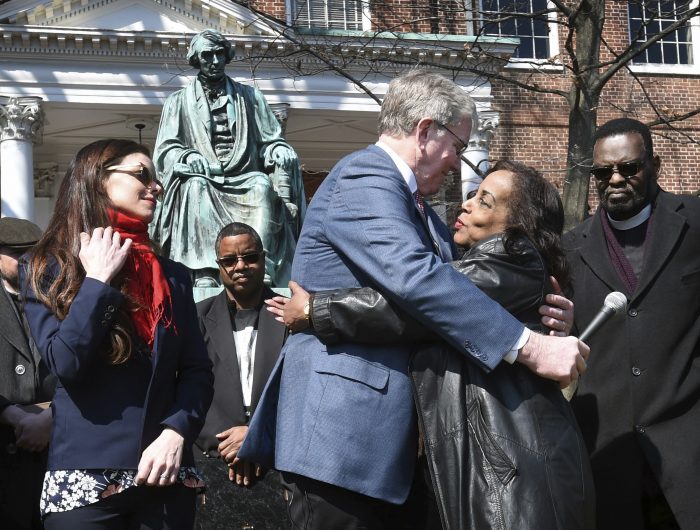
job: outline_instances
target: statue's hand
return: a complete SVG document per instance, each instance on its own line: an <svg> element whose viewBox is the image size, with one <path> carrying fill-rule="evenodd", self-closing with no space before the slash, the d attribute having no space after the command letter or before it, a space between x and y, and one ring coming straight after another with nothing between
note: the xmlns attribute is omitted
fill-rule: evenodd
<svg viewBox="0 0 700 530"><path fill-rule="evenodd" d="M297 163L298 158L296 152L288 146L278 145L273 150L271 156L273 163L277 166L289 171L293 165Z"/></svg>
<svg viewBox="0 0 700 530"><path fill-rule="evenodd" d="M290 202L286 202L285 204L287 208L291 215L292 219L296 219L297 213L298 213L298 209L297 205Z"/></svg>
<svg viewBox="0 0 700 530"><path fill-rule="evenodd" d="M206 158L202 155L198 153L192 153L187 157L186 162L187 166L189 166L189 172L200 175L205 175L206 177L210 177L210 173L209 164Z"/></svg>

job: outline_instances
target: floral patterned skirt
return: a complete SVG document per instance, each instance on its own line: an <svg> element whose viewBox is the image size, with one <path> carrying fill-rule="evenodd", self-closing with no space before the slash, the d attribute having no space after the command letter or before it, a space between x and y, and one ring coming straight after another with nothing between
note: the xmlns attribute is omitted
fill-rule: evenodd
<svg viewBox="0 0 700 530"><path fill-rule="evenodd" d="M40 504L40 510L42 517L49 513L56 512L63 512L95 503L110 496L121 492L135 485L136 470L59 470L47 471L44 478ZM178 474L176 481L187 487L197 488L199 493L204 490L204 482L195 467L181 467Z"/></svg>

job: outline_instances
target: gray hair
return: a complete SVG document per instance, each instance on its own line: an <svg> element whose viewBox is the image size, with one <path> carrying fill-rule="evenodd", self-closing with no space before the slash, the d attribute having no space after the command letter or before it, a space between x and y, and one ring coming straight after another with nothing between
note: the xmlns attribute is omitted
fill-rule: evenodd
<svg viewBox="0 0 700 530"><path fill-rule="evenodd" d="M439 74L423 69L415 69L394 79L390 83L379 114L378 133L393 136L410 133L421 119L429 118L440 124L446 125L455 124L465 118L471 118L473 131L477 122L476 106L470 96L454 82Z"/></svg>
<svg viewBox="0 0 700 530"><path fill-rule="evenodd" d="M190 43L187 55L188 64L196 68L200 68L199 55L203 48L206 41L219 45L224 47L226 55L226 65L235 57L235 50L229 41L220 33L214 30L206 29L194 36Z"/></svg>

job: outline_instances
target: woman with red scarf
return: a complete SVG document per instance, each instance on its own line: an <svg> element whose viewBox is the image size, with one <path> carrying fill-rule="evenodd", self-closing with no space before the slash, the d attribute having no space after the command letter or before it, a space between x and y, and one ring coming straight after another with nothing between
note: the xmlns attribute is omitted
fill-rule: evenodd
<svg viewBox="0 0 700 530"><path fill-rule="evenodd" d="M46 529L140 528L185 529L193 527L196 489L202 486L193 463L192 444L201 429L213 394L211 366L198 327L189 274L184 266L157 256L146 232L163 191L146 147L128 140L99 140L81 149L73 159L62 182L48 229L22 267L26 316L35 341L44 360L59 381L52 406L54 419L48 466L42 492L41 509Z"/></svg>

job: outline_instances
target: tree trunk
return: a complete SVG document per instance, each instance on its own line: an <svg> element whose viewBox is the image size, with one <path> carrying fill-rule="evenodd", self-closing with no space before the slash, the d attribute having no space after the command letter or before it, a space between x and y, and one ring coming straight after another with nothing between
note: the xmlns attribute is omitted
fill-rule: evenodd
<svg viewBox="0 0 700 530"><path fill-rule="evenodd" d="M597 114L595 110L591 110L588 105L580 105L569 112L569 132L567 166L568 170L564 185L563 199L565 215L565 226L563 230L567 231L581 222L585 217L588 210L588 200L590 176L590 170L592 159L593 137L596 127Z"/></svg>
<svg viewBox="0 0 700 530"><path fill-rule="evenodd" d="M568 172L565 180L563 199L565 214L565 230L571 229L583 220L588 210L588 194L590 178L589 172L592 162L593 135L596 129L597 107L602 89L598 72L601 38L605 17L605 0L582 0L569 14L568 25L574 32L575 38L570 34L566 44L566 50L572 64L571 89L569 95L569 134L567 164Z"/></svg>

